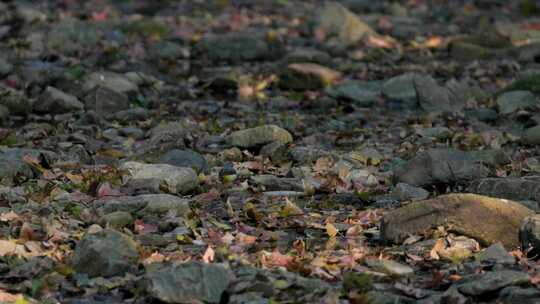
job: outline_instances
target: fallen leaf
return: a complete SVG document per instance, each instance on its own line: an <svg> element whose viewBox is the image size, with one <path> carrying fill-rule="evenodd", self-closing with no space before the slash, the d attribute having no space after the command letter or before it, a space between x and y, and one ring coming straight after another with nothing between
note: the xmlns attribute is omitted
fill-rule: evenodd
<svg viewBox="0 0 540 304"><path fill-rule="evenodd" d="M214 260L215 255L215 251L213 250L211 246L208 246L208 247L204 254L202 258L205 263L212 263Z"/></svg>
<svg viewBox="0 0 540 304"><path fill-rule="evenodd" d="M14 302L23 296L20 294L16 294L8 293L7 291L0 289L0 302Z"/></svg>
<svg viewBox="0 0 540 304"><path fill-rule="evenodd" d="M329 223L328 223L326 225L326 231L329 237L333 238L337 235L338 231L338 230L333 224Z"/></svg>
<svg viewBox="0 0 540 304"><path fill-rule="evenodd" d="M430 258L434 260L438 260L440 259L439 252L445 249L445 243L444 239L438 239L433 247L430 251Z"/></svg>

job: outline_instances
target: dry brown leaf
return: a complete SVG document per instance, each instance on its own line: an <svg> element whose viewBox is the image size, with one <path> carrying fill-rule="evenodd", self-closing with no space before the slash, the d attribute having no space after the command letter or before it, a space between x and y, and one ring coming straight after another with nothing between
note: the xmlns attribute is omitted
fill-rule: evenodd
<svg viewBox="0 0 540 304"><path fill-rule="evenodd" d="M0 215L0 221L7 222L9 222L18 219L19 217L15 212L11 211L10 212L4 213Z"/></svg>
<svg viewBox="0 0 540 304"><path fill-rule="evenodd" d="M445 240L443 239L438 239L433 247L430 252L430 258L434 260L438 260L440 259L439 252L445 249Z"/></svg>

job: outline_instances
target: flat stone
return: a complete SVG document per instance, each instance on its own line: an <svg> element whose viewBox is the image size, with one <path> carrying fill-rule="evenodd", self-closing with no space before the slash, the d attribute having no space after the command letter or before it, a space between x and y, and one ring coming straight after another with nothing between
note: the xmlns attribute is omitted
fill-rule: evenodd
<svg viewBox="0 0 540 304"><path fill-rule="evenodd" d="M412 186L404 183L398 183L395 187L393 191L391 192L391 196L396 198L402 201L415 201L427 199L429 196L429 192L423 188L417 187Z"/></svg>
<svg viewBox="0 0 540 304"><path fill-rule="evenodd" d="M222 266L214 264L204 264L200 262L188 262L181 264L175 264L166 266L159 270L147 273L148 284L148 292L154 297L166 303L220 303L222 295L225 290L228 286L230 281L229 271Z"/></svg>
<svg viewBox="0 0 540 304"><path fill-rule="evenodd" d="M487 272L482 274L474 275L468 278L468 282L462 284L457 288L463 294L471 296L478 296L496 291L508 286L521 285L529 283L529 276L526 272L510 270L497 271Z"/></svg>
<svg viewBox="0 0 540 304"><path fill-rule="evenodd" d="M527 91L510 91L504 93L497 97L496 101L498 108L500 114L506 115L514 113L520 110L533 110L538 103L537 99L531 92Z"/></svg>
<svg viewBox="0 0 540 304"><path fill-rule="evenodd" d="M170 193L176 193L181 194L186 193L194 189L198 186L198 177L196 173L192 168L178 167L166 164L147 164L136 162L130 162L132 161L122 164L121 168L129 171L131 175L131 179L137 180L138 179L156 179L160 181L160 185Z"/></svg>
<svg viewBox="0 0 540 304"><path fill-rule="evenodd" d="M495 243L476 255L476 259L482 262L485 261L493 261L500 264L514 264L516 260L513 256L508 253L508 252L501 243Z"/></svg>
<svg viewBox="0 0 540 304"><path fill-rule="evenodd" d="M193 169L197 172L207 172L209 168L206 159L200 154L194 151L190 150L184 150L174 149L169 151L160 157L159 162L179 167L189 167Z"/></svg>
<svg viewBox="0 0 540 304"><path fill-rule="evenodd" d="M287 66L287 68L281 73L279 84L281 88L295 90L315 90L324 88L337 82L342 76L340 72L331 69L314 63L295 63Z"/></svg>
<svg viewBox="0 0 540 304"><path fill-rule="evenodd" d="M292 135L286 130L275 125L265 125L263 126L257 127L238 131L231 133L227 139L231 145L244 148L248 148L266 144L273 142L279 142L285 144L289 143L293 141Z"/></svg>
<svg viewBox="0 0 540 304"><path fill-rule="evenodd" d="M34 104L34 110L41 113L54 113L56 114L67 113L75 111L80 111L84 109L83 103L79 101L77 97L74 96L61 91L53 87L48 86L37 103Z"/></svg>
<svg viewBox="0 0 540 304"><path fill-rule="evenodd" d="M73 259L73 266L77 272L85 273L92 277L102 276L107 277L118 275L122 275L132 269L136 269L139 256L136 243L130 237L115 230L104 229L95 233L86 233L76 247Z"/></svg>
<svg viewBox="0 0 540 304"><path fill-rule="evenodd" d="M505 247L513 249L519 246L518 234L522 221L528 216L534 215L533 211L516 202L472 194L447 194L428 200L414 202L389 212L383 216L381 223L381 236L383 240L395 243L399 243L411 235L419 235L439 226L444 226L450 231L476 239L481 245L489 245L500 241Z"/></svg>
<svg viewBox="0 0 540 304"><path fill-rule="evenodd" d="M392 276L408 276L413 274L414 271L411 267L391 260L377 259L367 259L365 262L368 266L376 271L380 271Z"/></svg>

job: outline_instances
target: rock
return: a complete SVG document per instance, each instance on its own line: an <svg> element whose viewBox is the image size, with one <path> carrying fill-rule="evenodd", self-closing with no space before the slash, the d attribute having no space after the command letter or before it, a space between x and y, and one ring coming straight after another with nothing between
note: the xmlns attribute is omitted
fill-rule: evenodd
<svg viewBox="0 0 540 304"><path fill-rule="evenodd" d="M519 237L523 251L529 253L527 254L533 257L537 257L540 253L540 215L531 215L531 216L523 220L519 233Z"/></svg>
<svg viewBox="0 0 540 304"><path fill-rule="evenodd" d="M186 146L185 140L188 135L188 130L183 123L174 121L161 124L153 128L147 133L148 139L137 153L143 157L146 161L153 162L157 161L161 155L172 149L184 149Z"/></svg>
<svg viewBox="0 0 540 304"><path fill-rule="evenodd" d="M536 127L532 127L525 130L521 140L524 144L532 145L536 145L540 144L540 126L534 126Z"/></svg>
<svg viewBox="0 0 540 304"><path fill-rule="evenodd" d="M186 216L190 211L190 205L188 200L169 194L141 194L143 195L115 197L96 202L96 205L103 209L103 212L107 214L117 212L128 212L134 214L143 215L151 213L154 214L163 214L169 211L174 211L178 217ZM165 205L168 209L164 207Z"/></svg>
<svg viewBox="0 0 540 304"><path fill-rule="evenodd" d="M23 161L23 156L28 155L35 159L39 159L43 155L40 151L32 149L10 148L0 147L0 183L6 185L11 185L15 176L19 179L28 179L34 177L34 173L30 165Z"/></svg>
<svg viewBox="0 0 540 304"><path fill-rule="evenodd" d="M120 94L124 94L128 95L133 94L138 91L138 86L132 82L124 75L112 72L105 72L96 72L92 73L85 77L83 81L83 88L84 92L89 92L98 87L101 86L109 89Z"/></svg>
<svg viewBox="0 0 540 304"><path fill-rule="evenodd" d="M403 166L396 169L395 173L398 181L415 186L424 186L436 184L447 184L472 180L486 176L488 172L486 165L492 165L505 163L508 161L503 152L492 152L484 151L477 153L463 151L451 149L431 149L425 152L421 152Z"/></svg>
<svg viewBox="0 0 540 304"><path fill-rule="evenodd" d="M468 98L467 93L468 88L465 84L454 81L448 82L446 86L439 86L437 82L430 76L424 76L416 75L413 79L413 83L415 88L419 104L422 109L429 112L457 112L463 109Z"/></svg>
<svg viewBox="0 0 540 304"><path fill-rule="evenodd" d="M496 56L497 52L495 50L479 45L464 41L452 41L449 46L450 54L452 58L465 62L482 59L490 59Z"/></svg>
<svg viewBox="0 0 540 304"><path fill-rule="evenodd" d="M147 109L140 107L135 107L128 109L124 110L114 113L114 119L124 123L128 122L137 121L142 121L147 119L150 115L149 111Z"/></svg>
<svg viewBox="0 0 540 304"><path fill-rule="evenodd" d="M95 111L98 115L106 117L111 117L115 115L120 111L127 110L129 107L129 103L128 98L125 94L117 92L111 89L104 86L98 86L89 93L84 99L86 109Z"/></svg>
<svg viewBox="0 0 540 304"><path fill-rule="evenodd" d="M130 237L115 230L104 229L95 233L86 233L76 247L73 259L73 266L77 272L85 273L92 277L102 276L107 277L118 275L122 275L132 269L136 269L139 256L136 243Z"/></svg>
<svg viewBox="0 0 540 304"><path fill-rule="evenodd" d="M281 88L295 90L316 90L324 88L337 82L342 77L341 73L323 66L313 63L296 63L288 65L281 75L279 84Z"/></svg>
<svg viewBox="0 0 540 304"><path fill-rule="evenodd" d="M113 228L120 228L127 227L133 225L134 220L130 213L129 212L121 211L117 211L105 215L101 217L99 221L98 221L101 226L109 226Z"/></svg>
<svg viewBox="0 0 540 304"><path fill-rule="evenodd" d="M468 187L467 191L474 193L500 198L508 199L516 201L525 201L529 200L536 201L540 201L540 177L536 176L529 176L531 177L516 178L512 177L500 178L484 178L473 181Z"/></svg>
<svg viewBox="0 0 540 304"><path fill-rule="evenodd" d="M529 280L529 276L526 272L510 270L502 270L500 271L495 271L472 275L466 279L465 277L466 282L459 285L458 290L462 293L469 296L478 296L497 291L505 287L519 285L528 284Z"/></svg>
<svg viewBox="0 0 540 304"><path fill-rule="evenodd" d="M291 64L296 63L314 63L325 66L329 64L331 60L330 55L322 51L316 49L310 48L298 48L290 52L281 60L281 64L285 67Z"/></svg>
<svg viewBox="0 0 540 304"><path fill-rule="evenodd" d="M444 140L450 138L452 135L452 131L449 129L445 127L433 127L429 128L425 128L420 130L420 135L424 137L428 137L433 138L440 140Z"/></svg>
<svg viewBox="0 0 540 304"><path fill-rule="evenodd" d="M333 87L328 89L327 92L329 95L337 99L341 99L352 102L357 105L365 107L370 106L379 100L381 96L381 86L379 82L365 82L361 83L357 82L348 82Z"/></svg>
<svg viewBox="0 0 540 304"><path fill-rule="evenodd" d="M220 265L212 264L205 264L198 262L189 262L181 264L175 264L163 267L162 269L147 273L148 284L148 292L154 297L166 303L220 303L222 295L229 284L230 280L229 271Z"/></svg>
<svg viewBox="0 0 540 304"><path fill-rule="evenodd" d="M372 35L376 34L374 30L357 16L339 3L334 1L327 1L320 11L317 12L316 16L316 26L315 31L319 31L328 36L335 36L342 45L347 46L352 46L357 44L368 35Z"/></svg>
<svg viewBox="0 0 540 304"><path fill-rule="evenodd" d="M77 97L63 92L53 87L48 86L38 102L34 104L34 111L42 113L53 113L58 114L67 113L75 111L80 111L84 109L83 103L79 101Z"/></svg>
<svg viewBox="0 0 540 304"><path fill-rule="evenodd" d="M536 288L525 288L514 286L509 286L501 290L499 294L499 298L503 303L508 304L516 303L525 304L535 304L540 302L540 291Z"/></svg>
<svg viewBox="0 0 540 304"><path fill-rule="evenodd" d="M540 73L529 73L527 74L521 75L518 79L513 82L498 93L501 94L505 92L521 90L522 91L529 91L535 94L540 93Z"/></svg>
<svg viewBox="0 0 540 304"><path fill-rule="evenodd" d="M515 263L515 258L511 255L508 252L500 242L492 245L487 248L483 251L475 255L476 260L483 262L489 261L494 262L501 264L509 264L511 265Z"/></svg>
<svg viewBox="0 0 540 304"><path fill-rule="evenodd" d="M429 192L423 188L417 187L412 186L404 183L398 183L393 190L390 195L402 201L415 201L427 199L429 196Z"/></svg>
<svg viewBox="0 0 540 304"><path fill-rule="evenodd" d="M32 105L29 99L25 95L22 91L16 91L18 90L0 88L0 104L8 108L11 114L18 115L26 115L32 112Z"/></svg>
<svg viewBox="0 0 540 304"><path fill-rule="evenodd" d="M244 148L250 148L266 144L273 142L279 142L285 144L289 143L293 141L292 135L286 130L275 125L266 125L258 127L237 131L232 133L228 136L227 141L233 146Z"/></svg>
<svg viewBox="0 0 540 304"><path fill-rule="evenodd" d="M301 179L293 178L282 178L272 175L257 175L251 177L251 181L258 185L265 187L265 191L289 190L294 191L304 191L304 186Z"/></svg>
<svg viewBox="0 0 540 304"><path fill-rule="evenodd" d="M394 276L408 276L413 274L414 270L410 267L391 260L379 259L367 259L365 262L367 266L377 271L383 272L389 275Z"/></svg>
<svg viewBox="0 0 540 304"><path fill-rule="evenodd" d="M260 155L267 157L275 164L279 164L284 163L290 160L290 155L287 144L285 144L276 141L263 146L260 151Z"/></svg>
<svg viewBox="0 0 540 304"><path fill-rule="evenodd" d="M381 220L381 236L384 241L399 243L410 235L417 235L435 227L444 226L449 230L475 239L483 245L487 245L500 242L509 249L519 246L518 233L522 220L535 213L518 203L511 201L472 194L451 194L439 196L433 199L415 202L389 212Z"/></svg>
<svg viewBox="0 0 540 304"><path fill-rule="evenodd" d="M531 92L527 91L510 91L502 94L497 98L496 102L498 107L499 113L504 115L508 115L516 112L520 110L534 110L538 103L537 99Z"/></svg>
<svg viewBox="0 0 540 304"><path fill-rule="evenodd" d="M196 53L206 57L210 61L218 62L223 61L231 63L238 63L247 61L268 60L273 60L278 59L283 55L284 49L281 43L277 39L256 30L247 30L240 32L235 32L217 35L206 35L196 46Z"/></svg>
<svg viewBox="0 0 540 304"><path fill-rule="evenodd" d="M382 92L383 96L391 102L396 102L406 107L415 107L417 104L417 95L415 86L413 81L416 74L412 73L407 73L388 79L382 86Z"/></svg>
<svg viewBox="0 0 540 304"><path fill-rule="evenodd" d="M160 157L159 162L162 163L172 165L178 167L189 167L193 169L197 172L207 172L209 168L206 160L203 156L196 152L191 150L182 150L174 149L169 151Z"/></svg>
<svg viewBox="0 0 540 304"><path fill-rule="evenodd" d="M193 190L198 186L198 178L196 173L192 168L177 167L166 164L145 164L131 161L123 164L121 168L129 171L131 175L131 179L137 180L138 179L156 179L160 181L160 185L170 193L174 193L183 194Z"/></svg>
<svg viewBox="0 0 540 304"><path fill-rule="evenodd" d="M465 110L465 114L467 119L475 119L484 122L493 122L497 120L498 119L498 115L497 111L487 108L479 108L477 109Z"/></svg>

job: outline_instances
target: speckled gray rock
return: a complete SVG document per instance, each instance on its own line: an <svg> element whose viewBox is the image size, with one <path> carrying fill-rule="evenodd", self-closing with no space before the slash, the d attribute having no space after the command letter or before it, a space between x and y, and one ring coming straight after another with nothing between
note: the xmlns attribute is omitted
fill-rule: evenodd
<svg viewBox="0 0 540 304"><path fill-rule="evenodd" d="M181 194L189 192L198 186L198 177L196 173L192 168L178 167L166 164L147 164L136 162L130 162L132 161L122 164L121 168L129 171L132 180L144 179L156 179L160 181L160 185L167 191L170 193L176 193Z"/></svg>
<svg viewBox="0 0 540 304"><path fill-rule="evenodd" d="M42 113L65 113L75 111L79 111L84 109L83 103L79 101L77 97L71 95L49 86L42 95L40 99L34 105L34 111Z"/></svg>
<svg viewBox="0 0 540 304"><path fill-rule="evenodd" d="M77 245L73 259L73 266L77 272L85 273L92 277L102 276L107 277L118 275L122 275L128 271L136 268L139 256L135 241L126 235L114 230L105 229L94 233L86 233L82 239Z"/></svg>
<svg viewBox="0 0 540 304"><path fill-rule="evenodd" d="M219 303L223 293L228 286L230 281L229 271L222 266L214 264L204 264L200 262L189 262L181 264L175 264L163 267L162 269L148 273L147 278L149 283L148 288L149 293L154 297L166 303Z"/></svg>
<svg viewBox="0 0 540 304"><path fill-rule="evenodd" d="M160 157L159 162L179 167L189 167L193 169L197 172L208 172L208 164L205 158L200 154L194 151L190 150L184 150L174 149L169 151Z"/></svg>
<svg viewBox="0 0 540 304"><path fill-rule="evenodd" d="M536 98L531 92L527 91L510 91L502 94L497 98L496 102L498 107L499 113L506 115L511 114L519 110L531 110L539 104Z"/></svg>
<svg viewBox="0 0 540 304"><path fill-rule="evenodd" d="M95 205L99 208L102 209L105 214L121 211L139 215L158 214L163 214L172 211L174 211L177 216L185 216L190 210L189 200L170 194L141 194L143 195L130 196L114 197L103 200L96 201Z"/></svg>
<svg viewBox="0 0 540 304"><path fill-rule="evenodd" d="M261 145L267 144L276 141L284 144L289 143L293 141L292 135L286 130L275 125L265 125L257 127L238 131L231 133L227 139L230 144L234 146L245 148L255 147Z"/></svg>
<svg viewBox="0 0 540 304"><path fill-rule="evenodd" d="M501 271L494 271L481 274L472 275L469 277L464 279L466 282L461 283L458 289L461 293L471 296L479 296L487 293L494 292L508 286L513 286L525 284L529 283L529 276L526 272L510 270L503 270Z"/></svg>

